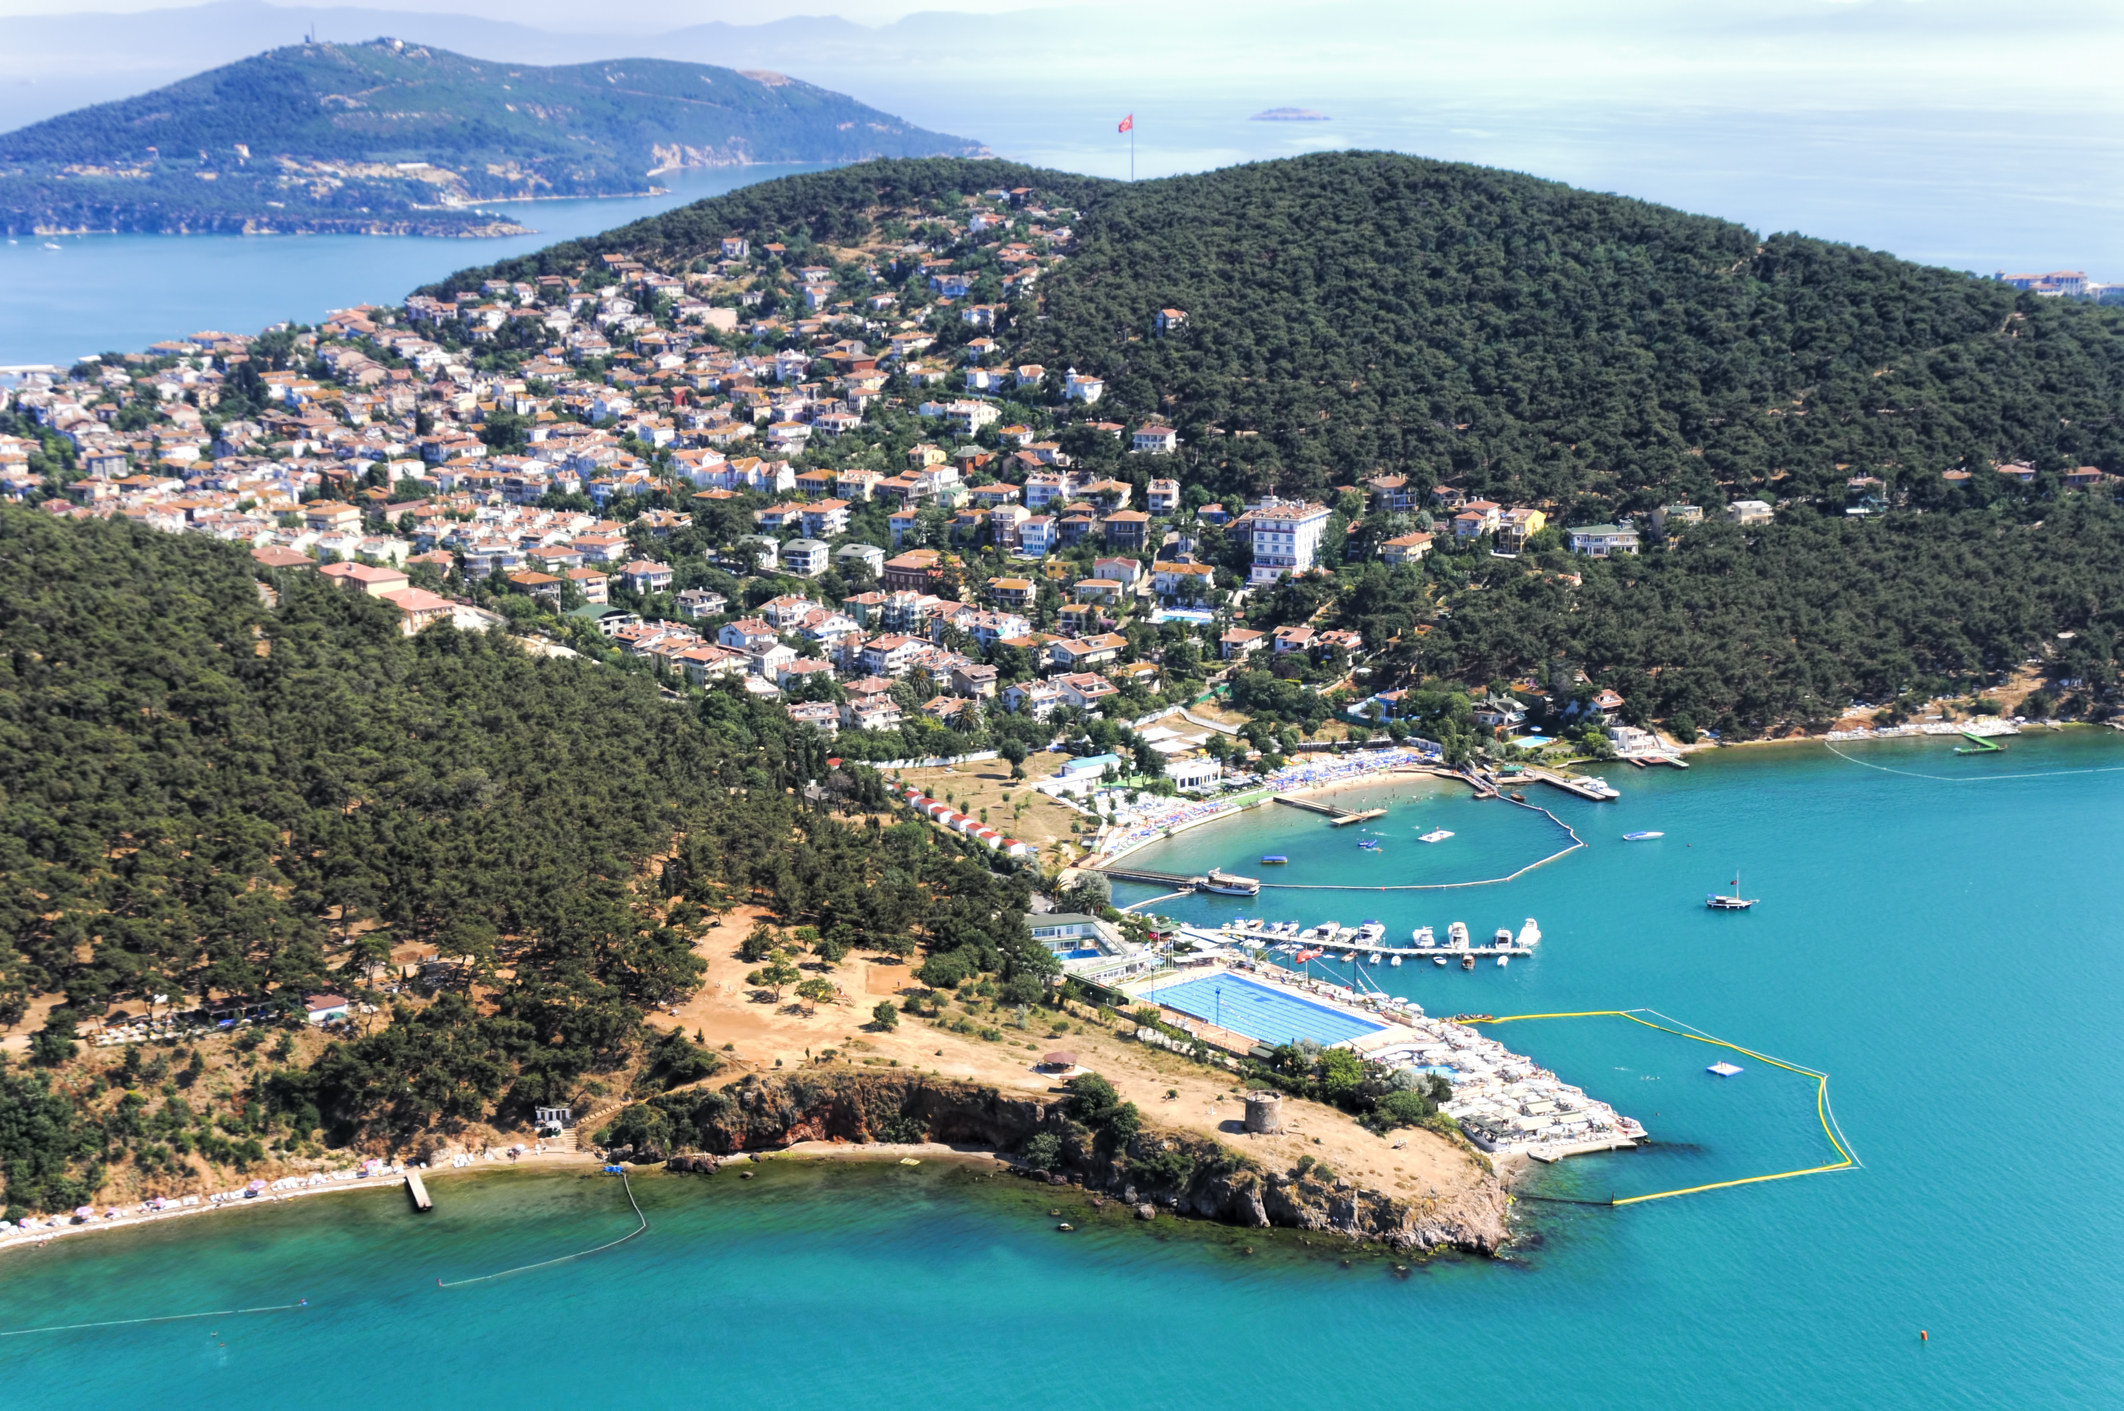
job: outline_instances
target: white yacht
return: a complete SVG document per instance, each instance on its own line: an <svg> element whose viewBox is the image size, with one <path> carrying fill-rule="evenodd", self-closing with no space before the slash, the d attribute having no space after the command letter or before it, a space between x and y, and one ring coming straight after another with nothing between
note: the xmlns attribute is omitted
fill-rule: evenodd
<svg viewBox="0 0 2124 1411"><path fill-rule="evenodd" d="M1533 917L1527 918L1516 939L1517 946L1524 948L1531 948L1541 940L1541 933Z"/></svg>
<svg viewBox="0 0 2124 1411"><path fill-rule="evenodd" d="M1508 949L1514 945L1514 935L1509 927L1499 927L1492 937L1492 946L1502 949Z"/></svg>
<svg viewBox="0 0 2124 1411"><path fill-rule="evenodd" d="M1355 936L1360 943L1375 943L1385 936L1385 926L1376 920L1366 920L1359 927Z"/></svg>
<svg viewBox="0 0 2124 1411"><path fill-rule="evenodd" d="M1457 920L1449 924L1448 933L1448 943L1450 948L1457 950L1466 949L1469 943L1469 930L1465 923Z"/></svg>
<svg viewBox="0 0 2124 1411"><path fill-rule="evenodd" d="M1412 934L1412 942L1418 949L1428 949L1436 945L1435 934L1432 928L1428 926L1422 926L1415 929Z"/></svg>

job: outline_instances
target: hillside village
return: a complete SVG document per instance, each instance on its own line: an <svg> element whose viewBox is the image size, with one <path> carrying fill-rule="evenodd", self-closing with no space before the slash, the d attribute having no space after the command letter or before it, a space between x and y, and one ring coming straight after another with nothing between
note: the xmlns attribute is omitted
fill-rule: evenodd
<svg viewBox="0 0 2124 1411"><path fill-rule="evenodd" d="M488 281L475 293L339 311L315 328L277 327L255 336L208 332L23 382L4 396L15 434L0 436L0 489L61 516L107 516L248 545L265 574L316 571L395 605L409 634L438 619L509 629L550 649L646 665L679 691L729 685L776 700L854 759L914 760L994 747L1013 761L1067 739L1156 787L1213 787L1224 765L1264 753L1271 769L1308 734L1420 728L1462 757L1537 720L1609 726L1628 703L1572 669L1452 695L1386 689L1421 679L1420 639L1443 614L1433 550L1507 559L1539 547L1594 558L1636 553L1704 518L1699 506L1664 505L1641 523L1557 525L1553 506L1502 504L1390 472L1351 478L1329 502L1264 495L1221 501L1181 477L1178 432L1152 419L1111 420L1104 382L1074 368L1011 363L1012 332L1040 315L1040 281L1071 258L1075 212L1022 187L876 214L867 241L836 246L731 233L714 253L668 269L607 253L566 274ZM1252 721L1245 735L1145 741L1128 724L1205 693L1215 679ZM1146 337L1192 337L1188 310L1145 310ZM1772 520L1771 504L1742 498L1717 512L1744 527ZM1384 647L1395 651L1376 682L1366 668Z"/></svg>

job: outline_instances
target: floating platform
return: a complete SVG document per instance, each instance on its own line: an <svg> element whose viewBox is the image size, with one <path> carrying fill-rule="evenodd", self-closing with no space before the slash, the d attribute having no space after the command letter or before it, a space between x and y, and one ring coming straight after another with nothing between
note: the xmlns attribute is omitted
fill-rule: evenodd
<svg viewBox="0 0 2124 1411"><path fill-rule="evenodd" d="M1738 1075L1744 1071L1742 1067L1725 1061L1721 1061L1708 1066L1706 1072L1722 1077L1728 1077Z"/></svg>

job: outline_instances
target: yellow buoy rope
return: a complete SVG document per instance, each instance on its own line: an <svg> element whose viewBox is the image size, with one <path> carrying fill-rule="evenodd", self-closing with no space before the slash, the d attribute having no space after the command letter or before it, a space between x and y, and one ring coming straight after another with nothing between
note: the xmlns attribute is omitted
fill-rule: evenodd
<svg viewBox="0 0 2124 1411"><path fill-rule="evenodd" d="M1827 1098L1828 1073L1764 1054L1715 1037L1653 1009L1560 1012L1476 1018L1469 1023L1496 1024L1529 1020L1619 1017L1637 1024L1705 1044L1724 1048L1787 1071L1814 1078L1817 1084L1817 1115L1828 1140L1841 1159L1835 1162L1802 1169L1751 1176L1641 1195L1611 1198L1608 1205L1623 1206L1689 1194L1860 1167L1859 1163L1835 1120ZM1655 1022L1640 1015L1652 1015L1666 1023Z"/></svg>

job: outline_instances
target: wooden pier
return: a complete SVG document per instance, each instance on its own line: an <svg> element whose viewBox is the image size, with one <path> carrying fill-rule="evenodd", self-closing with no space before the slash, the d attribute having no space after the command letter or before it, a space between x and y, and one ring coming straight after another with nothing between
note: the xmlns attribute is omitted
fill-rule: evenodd
<svg viewBox="0 0 2124 1411"><path fill-rule="evenodd" d="M1165 886L1180 890L1191 891L1207 882L1207 877L1202 875L1187 875L1122 867L1108 867L1097 870L1112 880Z"/></svg>
<svg viewBox="0 0 2124 1411"><path fill-rule="evenodd" d="M1329 818L1331 826L1339 827L1384 816L1388 810L1384 808L1361 811L1345 810L1332 805L1316 801L1278 795L1273 797L1276 803L1317 813Z"/></svg>
<svg viewBox="0 0 2124 1411"><path fill-rule="evenodd" d="M418 1173L409 1171L405 1174L404 1185L413 1209L424 1214L433 1210L433 1204Z"/></svg>

